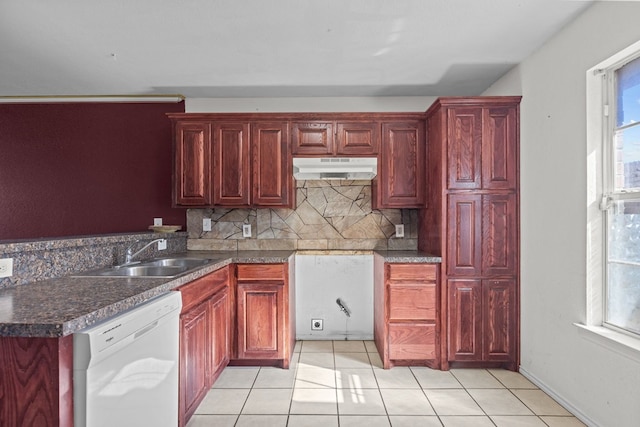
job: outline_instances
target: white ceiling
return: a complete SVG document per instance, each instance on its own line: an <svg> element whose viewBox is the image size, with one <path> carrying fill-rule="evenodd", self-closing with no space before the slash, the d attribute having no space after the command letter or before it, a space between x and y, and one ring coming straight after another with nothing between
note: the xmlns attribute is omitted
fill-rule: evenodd
<svg viewBox="0 0 640 427"><path fill-rule="evenodd" d="M190 97L405 96L478 95L508 70L528 56L592 2L575 0L110 0L0 0L0 96L103 95L180 94Z"/></svg>

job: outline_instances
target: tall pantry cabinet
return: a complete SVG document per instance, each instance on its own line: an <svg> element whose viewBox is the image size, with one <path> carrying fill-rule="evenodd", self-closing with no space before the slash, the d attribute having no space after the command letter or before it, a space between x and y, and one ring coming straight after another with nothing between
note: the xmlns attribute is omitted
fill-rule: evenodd
<svg viewBox="0 0 640 427"><path fill-rule="evenodd" d="M440 98L427 110L428 160L428 177L427 208L420 211L419 249L430 253L439 254L443 260L441 310L443 314L442 367L447 370L449 366L500 366L516 371L519 363L519 97L480 97L476 98Z"/></svg>

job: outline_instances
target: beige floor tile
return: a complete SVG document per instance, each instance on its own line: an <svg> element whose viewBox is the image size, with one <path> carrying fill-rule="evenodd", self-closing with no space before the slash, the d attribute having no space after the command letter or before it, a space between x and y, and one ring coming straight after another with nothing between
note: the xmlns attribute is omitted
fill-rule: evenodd
<svg viewBox="0 0 640 427"><path fill-rule="evenodd" d="M495 427L494 423L493 423L489 417L485 416L443 416L439 418L445 427Z"/></svg>
<svg viewBox="0 0 640 427"><path fill-rule="evenodd" d="M289 422L287 427L339 427L338 415L289 415Z"/></svg>
<svg viewBox="0 0 640 427"><path fill-rule="evenodd" d="M261 367L254 383L254 388L293 388L294 386L296 375L296 369L283 369L272 367Z"/></svg>
<svg viewBox="0 0 640 427"><path fill-rule="evenodd" d="M559 404L541 390L512 390L513 393L528 407L537 415L547 415L570 416L573 415L565 409Z"/></svg>
<svg viewBox="0 0 640 427"><path fill-rule="evenodd" d="M365 347L368 353L378 353L378 351L374 341L368 340L364 342Z"/></svg>
<svg viewBox="0 0 640 427"><path fill-rule="evenodd" d="M462 388L462 386L458 380L453 375L450 371L441 371L424 367L412 367L410 368L419 384L423 388Z"/></svg>
<svg viewBox="0 0 640 427"><path fill-rule="evenodd" d="M404 416L390 415L389 417L392 427L443 427L437 416Z"/></svg>
<svg viewBox="0 0 640 427"><path fill-rule="evenodd" d="M301 351L302 345L302 341L296 341L293 351L295 353L300 353Z"/></svg>
<svg viewBox="0 0 640 427"><path fill-rule="evenodd" d="M336 375L336 385L338 389L348 389L355 390L371 388L379 388L372 368L336 368L335 377Z"/></svg>
<svg viewBox="0 0 640 427"><path fill-rule="evenodd" d="M467 389L467 391L484 411L488 415L534 415L522 402L507 389Z"/></svg>
<svg viewBox="0 0 640 427"><path fill-rule="evenodd" d="M403 389L412 388L419 389L420 386L413 374L413 372L407 367L396 367L388 370L378 369L374 371L378 384L381 389L392 388L405 388Z"/></svg>
<svg viewBox="0 0 640 427"><path fill-rule="evenodd" d="M195 412L197 414L227 414L229 415L240 414L243 406L251 390L249 389L211 389L207 394Z"/></svg>
<svg viewBox="0 0 640 427"><path fill-rule="evenodd" d="M366 352L356 353L339 353L335 352L335 364L336 368L367 368L371 367L371 365L368 354Z"/></svg>
<svg viewBox="0 0 640 427"><path fill-rule="evenodd" d="M337 414L337 406L336 391L332 389L294 389L290 412L290 414L310 414L312 415Z"/></svg>
<svg viewBox="0 0 640 427"><path fill-rule="evenodd" d="M238 416L236 415L200 415L196 414L191 417L190 421L185 425L188 427L234 427Z"/></svg>
<svg viewBox="0 0 640 427"><path fill-rule="evenodd" d="M251 388L253 385L260 368L256 367L226 367L214 383L213 388Z"/></svg>
<svg viewBox="0 0 640 427"><path fill-rule="evenodd" d="M422 390L404 389L382 389L380 390L388 415L435 415L435 412Z"/></svg>
<svg viewBox="0 0 640 427"><path fill-rule="evenodd" d="M364 352L366 352L366 348L363 341L357 340L334 340L333 343L334 352L339 353Z"/></svg>
<svg viewBox="0 0 640 427"><path fill-rule="evenodd" d="M547 427L545 423L538 417L534 415L535 416L490 416L491 419L497 427Z"/></svg>
<svg viewBox="0 0 640 427"><path fill-rule="evenodd" d="M334 353L316 352L304 352L304 344L303 347L303 351L300 355L298 369L304 367L316 367L335 368Z"/></svg>
<svg viewBox="0 0 640 427"><path fill-rule="evenodd" d="M504 388L504 386L492 375L485 369L452 369L450 371L465 388L472 388L476 389L481 388Z"/></svg>
<svg viewBox="0 0 640 427"><path fill-rule="evenodd" d="M389 419L386 415L382 416L354 415L345 415L347 416L340 415L339 420L340 427L364 427L362 426L371 427L390 427Z"/></svg>
<svg viewBox="0 0 640 427"><path fill-rule="evenodd" d="M489 372L501 382L506 388L513 389L537 389L538 387L532 383L520 373L502 369L489 369Z"/></svg>
<svg viewBox="0 0 640 427"><path fill-rule="evenodd" d="M245 414L239 416L237 423L236 422L235 427L267 427L265 426L274 427L286 427L287 425L288 415L243 415Z"/></svg>
<svg viewBox="0 0 640 427"><path fill-rule="evenodd" d="M295 382L295 388L336 388L336 374L334 370L330 368L312 367L300 367L297 371Z"/></svg>
<svg viewBox="0 0 640 427"><path fill-rule="evenodd" d="M585 427L587 426L578 419L574 417L549 416L541 416L540 418L550 427Z"/></svg>
<svg viewBox="0 0 640 427"><path fill-rule="evenodd" d="M383 364L382 360L380 356L377 352L372 352L368 353L371 365L375 368L382 369L383 369Z"/></svg>
<svg viewBox="0 0 640 427"><path fill-rule="evenodd" d="M254 388L251 391L242 410L242 414L253 414L257 415L262 414L288 414L291 402L292 389L258 389Z"/></svg>
<svg viewBox="0 0 640 427"><path fill-rule="evenodd" d="M301 353L314 352L321 352L319 353L333 352L333 341L321 341L307 340L302 342L301 347Z"/></svg>
<svg viewBox="0 0 640 427"><path fill-rule="evenodd" d="M342 415L386 415L385 408L379 390L375 389L364 389L356 390L342 389L337 391L338 413Z"/></svg>
<svg viewBox="0 0 640 427"><path fill-rule="evenodd" d="M482 410L464 389L425 389L424 392L437 415L485 415Z"/></svg>

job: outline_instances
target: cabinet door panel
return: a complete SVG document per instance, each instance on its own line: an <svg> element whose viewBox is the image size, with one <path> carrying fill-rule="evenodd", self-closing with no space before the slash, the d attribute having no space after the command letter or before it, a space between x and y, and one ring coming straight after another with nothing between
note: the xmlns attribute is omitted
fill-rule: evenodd
<svg viewBox="0 0 640 427"><path fill-rule="evenodd" d="M257 123L252 126L252 142L253 166L252 170L253 182L253 199L252 204L256 206L273 206L284 207L292 205L292 191L293 179L289 164L288 147L288 128L287 123L277 122L279 123Z"/></svg>
<svg viewBox="0 0 640 427"><path fill-rule="evenodd" d="M180 388L181 392L180 401L181 408L180 414L185 415L185 419L189 419L208 390L210 371L209 346L210 342L208 325L209 321L208 303L203 303L195 308L181 315L180 321L181 327L180 370Z"/></svg>
<svg viewBox="0 0 640 427"><path fill-rule="evenodd" d="M515 352L517 332L517 323L515 293L515 280L484 280L483 285L483 318L484 340L483 359L490 361L513 361Z"/></svg>
<svg viewBox="0 0 640 427"><path fill-rule="evenodd" d="M447 270L449 275L468 276L478 276L481 272L482 257L481 248L482 218L481 195L468 195L449 195L448 200L448 225L449 231L447 249Z"/></svg>
<svg viewBox="0 0 640 427"><path fill-rule="evenodd" d="M389 320L436 320L436 284L396 284L394 283L389 285Z"/></svg>
<svg viewBox="0 0 640 427"><path fill-rule="evenodd" d="M368 123L352 122L350 123L337 123L336 143L337 155L377 155L380 143L380 123Z"/></svg>
<svg viewBox="0 0 640 427"><path fill-rule="evenodd" d="M333 153L334 144L333 133L333 122L328 122L311 121L309 122L292 122L292 133L291 146L292 154L297 155L329 155Z"/></svg>
<svg viewBox="0 0 640 427"><path fill-rule="evenodd" d="M376 208L411 207L423 207L425 198L424 188L425 182L424 122L408 122L406 123L382 123L383 138L381 153L381 164L379 168L379 175L375 181L376 193Z"/></svg>
<svg viewBox="0 0 640 427"><path fill-rule="evenodd" d="M211 130L209 122L177 122L176 127L174 165L174 203L178 206L204 206L211 205L212 201L211 170Z"/></svg>
<svg viewBox="0 0 640 427"><path fill-rule="evenodd" d="M482 225L483 229L482 250L483 255L482 270L484 275L516 275L517 243L516 195L512 194L506 195L483 195L483 220Z"/></svg>
<svg viewBox="0 0 640 427"><path fill-rule="evenodd" d="M238 312L237 316L238 328L238 358L243 359L273 359L281 358L280 353L283 344L279 332L283 326L282 321L283 316L284 298L283 285L266 285L238 283L237 288L238 302Z"/></svg>
<svg viewBox="0 0 640 427"><path fill-rule="evenodd" d="M214 195L214 204L221 206L238 207L249 206L250 200L250 174L249 151L249 124L220 123L215 125L214 130L214 172L215 176Z"/></svg>
<svg viewBox="0 0 640 427"><path fill-rule="evenodd" d="M497 107L483 109L482 175L482 186L486 189L516 189L517 163L517 111L515 107Z"/></svg>
<svg viewBox="0 0 640 427"><path fill-rule="evenodd" d="M473 107L463 108L453 108L448 111L448 137L449 141L447 157L448 181L448 189L460 189L481 188L482 114L481 109Z"/></svg>
<svg viewBox="0 0 640 427"><path fill-rule="evenodd" d="M230 311L228 290L224 289L216 294L210 302L212 338L212 352L210 374L211 372L210 383L211 385L229 362L230 350Z"/></svg>
<svg viewBox="0 0 640 427"><path fill-rule="evenodd" d="M449 333L448 346L449 360L463 361L468 360L481 360L482 354L482 305L481 280L448 280L448 302L449 306L448 321L448 329Z"/></svg>
<svg viewBox="0 0 640 427"><path fill-rule="evenodd" d="M436 337L435 324L417 323L389 323L389 358L393 360L416 360L435 359L436 355L435 350Z"/></svg>

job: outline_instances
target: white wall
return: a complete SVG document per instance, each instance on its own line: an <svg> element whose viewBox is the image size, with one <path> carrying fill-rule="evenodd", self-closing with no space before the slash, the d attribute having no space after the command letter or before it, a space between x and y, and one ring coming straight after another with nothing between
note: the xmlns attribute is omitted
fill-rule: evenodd
<svg viewBox="0 0 640 427"><path fill-rule="evenodd" d="M485 95L523 95L521 107L521 315L521 370L569 406L590 424L605 427L639 426L640 421L640 358L626 357L605 346L589 340L573 323L586 321L586 240L587 226L586 155L586 70L640 39L640 2L601 2L591 7L542 47L487 90Z"/></svg>

